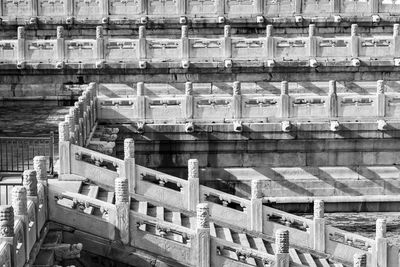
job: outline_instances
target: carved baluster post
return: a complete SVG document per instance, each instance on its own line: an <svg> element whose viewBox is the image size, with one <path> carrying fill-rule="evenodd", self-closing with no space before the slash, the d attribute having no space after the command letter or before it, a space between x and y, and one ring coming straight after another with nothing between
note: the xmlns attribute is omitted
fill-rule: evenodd
<svg viewBox="0 0 400 267"><path fill-rule="evenodd" d="M200 192L199 173L199 163L197 159L189 159L188 162L188 207L190 211L196 211L196 208L199 203Z"/></svg>
<svg viewBox="0 0 400 267"><path fill-rule="evenodd" d="M353 267L367 267L367 258L366 254L355 254L353 257Z"/></svg>
<svg viewBox="0 0 400 267"><path fill-rule="evenodd" d="M196 230L197 246L197 262L196 266L201 267L210 267L210 236L209 213L209 208L207 203L201 203L197 205L197 226Z"/></svg>
<svg viewBox="0 0 400 267"><path fill-rule="evenodd" d="M71 143L75 143L75 126L74 119L73 115L69 114L68 114L66 115L65 116L65 122L67 122L69 126L69 133L70 141Z"/></svg>
<svg viewBox="0 0 400 267"><path fill-rule="evenodd" d="M89 136L93 126L92 122L91 105L91 93L89 89L90 88L90 84L83 93L86 103L86 109L85 111L87 115L87 116L88 134Z"/></svg>
<svg viewBox="0 0 400 267"><path fill-rule="evenodd" d="M84 120L86 128L86 138L89 139L90 137L91 130L90 115L89 108L90 110L90 101L88 98L88 93L86 89L82 94L82 96L84 103Z"/></svg>
<svg viewBox="0 0 400 267"><path fill-rule="evenodd" d="M45 200L43 204L45 213L45 218L48 218L48 207L47 205L48 185L47 168L46 163L47 161L45 156L35 156L33 160L33 167L36 172L37 176L37 181L43 186L45 195Z"/></svg>
<svg viewBox="0 0 400 267"><path fill-rule="evenodd" d="M241 88L241 84L239 81L235 81L233 84L233 102L234 116L233 114L234 119L240 119L242 116L242 105Z"/></svg>
<svg viewBox="0 0 400 267"><path fill-rule="evenodd" d="M386 102L385 95L385 90L384 81L382 80L378 80L377 83L377 116L382 117L386 116L385 115Z"/></svg>
<svg viewBox="0 0 400 267"><path fill-rule="evenodd" d="M18 37L17 44L17 67L19 68L23 68L25 63L25 27L23 26L19 26L17 30L17 39Z"/></svg>
<svg viewBox="0 0 400 267"><path fill-rule="evenodd" d="M59 174L62 179L63 175L72 173L71 172L70 153L70 147L69 130L69 126L67 122L60 122L59 125L59 165L60 163L59 170Z"/></svg>
<svg viewBox="0 0 400 267"><path fill-rule="evenodd" d="M129 220L129 215L130 199L129 192L128 181L125 177L120 177L115 179L115 196L116 214L115 223L117 231L116 238L118 238L119 233L119 240L121 240L123 244L127 245L130 241Z"/></svg>
<svg viewBox="0 0 400 267"><path fill-rule="evenodd" d="M82 146L85 146L86 144L87 137L86 133L87 129L85 121L85 104L84 100L82 96L81 95L78 99L79 112L80 116L79 119L80 129L82 136Z"/></svg>
<svg viewBox="0 0 400 267"><path fill-rule="evenodd" d="M287 230L278 229L275 233L275 237L276 237L275 241L276 245L276 250L275 248L276 253L275 258L276 256L276 267L289 267L289 231Z"/></svg>
<svg viewBox="0 0 400 267"><path fill-rule="evenodd" d="M137 112L137 119L140 120L145 120L146 116L146 105L145 90L144 83L142 82L138 82L137 85L137 98L136 102Z"/></svg>
<svg viewBox="0 0 400 267"><path fill-rule="evenodd" d="M313 244L311 244L314 249L315 250L324 253L325 251L325 229L324 208L324 202L321 200L316 200L315 199L314 204L313 235Z"/></svg>
<svg viewBox="0 0 400 267"><path fill-rule="evenodd" d="M184 100L185 104L184 106L185 108L184 113L185 111L185 119L189 120L193 119L194 111L194 103L193 90L193 86L192 82L186 82L185 85L185 96Z"/></svg>
<svg viewBox="0 0 400 267"><path fill-rule="evenodd" d="M316 25L314 24L310 24L309 27L309 57L311 58L315 58L317 55L317 39L315 35L316 33Z"/></svg>
<svg viewBox="0 0 400 267"><path fill-rule="evenodd" d="M274 47L273 30L273 25L267 25L266 28L266 40L267 58L269 60L274 60Z"/></svg>
<svg viewBox="0 0 400 267"><path fill-rule="evenodd" d="M130 193L135 193L136 184L135 153L135 146L134 139L130 138L128 138L124 140L124 155L125 171L125 175L128 180Z"/></svg>
<svg viewBox="0 0 400 267"><path fill-rule="evenodd" d="M374 258L373 262L373 266L382 267L387 267L387 248L386 227L386 220L384 219L377 219L376 224L376 233L375 244L376 248L374 252L373 253L373 258Z"/></svg>
<svg viewBox="0 0 400 267"><path fill-rule="evenodd" d="M400 24L394 24L393 27L393 49L392 53L395 58L400 57L400 38L399 34L400 30Z"/></svg>
<svg viewBox="0 0 400 267"><path fill-rule="evenodd" d="M250 219L250 229L253 231L262 232L263 227L262 200L263 196L262 187L262 181L260 180L252 180L251 183L251 198Z"/></svg>
<svg viewBox="0 0 400 267"><path fill-rule="evenodd" d="M64 49L65 48L64 43L64 27L62 26L57 26L57 45L56 43L57 58L58 64L63 64L65 56ZM62 65L61 65L57 67L62 67Z"/></svg>
<svg viewBox="0 0 400 267"><path fill-rule="evenodd" d="M190 50L189 42L188 31L188 27L189 26L185 25L181 27L181 47L182 51L181 58L182 56L182 61L185 60L189 61L189 48Z"/></svg>
<svg viewBox="0 0 400 267"><path fill-rule="evenodd" d="M146 30L145 26L139 26L139 32L138 49L138 53L137 57L140 59L146 59Z"/></svg>
<svg viewBox="0 0 400 267"><path fill-rule="evenodd" d="M11 266L16 266L16 249L17 241L14 237L14 210L12 206L8 205L2 205L4 206L0 206L0 243L4 242L10 245L12 247L10 248L11 254Z"/></svg>
<svg viewBox="0 0 400 267"><path fill-rule="evenodd" d="M97 26L96 29L96 68L102 68L104 63L104 44L103 27L101 26Z"/></svg>
<svg viewBox="0 0 400 267"><path fill-rule="evenodd" d="M12 190L12 204L14 211L14 217L19 218L22 220L24 229L25 241L25 245L24 243L26 253L26 261L30 260L29 259L29 252L28 248L30 247L29 241L30 241L28 237L29 223L27 205L27 192L25 187L21 186L15 186Z"/></svg>
<svg viewBox="0 0 400 267"><path fill-rule="evenodd" d="M232 57L232 48L231 31L231 26L229 25L225 25L224 28L224 38L223 42L224 52L224 57L227 59Z"/></svg>
<svg viewBox="0 0 400 267"><path fill-rule="evenodd" d="M351 27L351 55L353 58L357 58L359 54L358 48L359 44L358 27L358 25L356 24L352 24Z"/></svg>
<svg viewBox="0 0 400 267"><path fill-rule="evenodd" d="M328 103L328 105L330 117L334 118L338 116L338 107L337 96L337 92L336 81L332 80L330 81L329 82Z"/></svg>
<svg viewBox="0 0 400 267"><path fill-rule="evenodd" d="M288 82L286 81L282 81L281 84L281 92L279 104L280 112L280 117L283 118L288 118L290 113L290 97L288 93Z"/></svg>
<svg viewBox="0 0 400 267"><path fill-rule="evenodd" d="M69 114L73 116L74 120L74 143L78 145L81 145L81 139L79 127L79 111L77 107L76 106L77 103L75 103L75 106L70 108L69 113Z"/></svg>
<svg viewBox="0 0 400 267"><path fill-rule="evenodd" d="M90 91L91 99L91 106L92 124L93 124L92 127L93 127L97 120L97 100L98 84L95 82L93 82L89 84L88 90Z"/></svg>
<svg viewBox="0 0 400 267"><path fill-rule="evenodd" d="M37 174L35 170L25 170L23 173L23 186L25 187L27 194L27 199L32 201L35 205L35 213L38 214L38 208L39 202L38 195ZM40 228L39 230L37 226L36 231L36 238L40 238ZM37 225L38 224L37 217L36 215L35 220L36 220L35 224Z"/></svg>

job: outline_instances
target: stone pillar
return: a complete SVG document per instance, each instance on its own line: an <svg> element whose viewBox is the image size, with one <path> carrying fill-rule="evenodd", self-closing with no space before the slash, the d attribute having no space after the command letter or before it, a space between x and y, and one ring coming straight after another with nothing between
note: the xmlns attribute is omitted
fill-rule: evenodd
<svg viewBox="0 0 400 267"><path fill-rule="evenodd" d="M378 80L377 83L377 112L377 116L380 117L384 117L385 115L386 108L385 89L384 81L382 80Z"/></svg>
<svg viewBox="0 0 400 267"><path fill-rule="evenodd" d="M328 104L329 106L329 111L330 117L332 117L334 118L338 116L338 109L337 92L336 81L334 80L330 80L332 81L329 81Z"/></svg>
<svg viewBox="0 0 400 267"><path fill-rule="evenodd" d="M233 102L234 116L233 114L234 119L240 119L242 116L242 105L241 100L242 102L241 91L241 84L239 81L235 81L233 84Z"/></svg>
<svg viewBox="0 0 400 267"><path fill-rule="evenodd" d="M146 59L146 30L145 26L139 26L139 32L138 49L138 58L141 59Z"/></svg>
<svg viewBox="0 0 400 267"><path fill-rule="evenodd" d="M325 229L324 208L324 202L321 200L315 200L314 203L314 217L313 224L314 222L313 229L313 242L312 246L316 251L320 252L325 253Z"/></svg>
<svg viewBox="0 0 400 267"><path fill-rule="evenodd" d="M288 94L288 82L286 81L282 81L281 84L281 92L279 104L280 113L280 117L283 118L288 118L290 113L290 98Z"/></svg>
<svg viewBox="0 0 400 267"><path fill-rule="evenodd" d="M79 112L77 107L75 106L70 108L69 113L73 118L74 128L74 144L79 145L80 145L81 140L79 126ZM76 102L75 105L77 104Z"/></svg>
<svg viewBox="0 0 400 267"><path fill-rule="evenodd" d="M375 238L376 246L376 250L373 256L374 258L374 264L376 261L376 265L372 266L383 267L387 267L387 248L386 227L386 220L384 219L377 219L376 224L376 240Z"/></svg>
<svg viewBox="0 0 400 267"><path fill-rule="evenodd" d="M140 120L145 120L146 118L146 105L145 90L144 83L142 82L138 82L137 85L137 102L136 100L137 108L137 119Z"/></svg>
<svg viewBox="0 0 400 267"><path fill-rule="evenodd" d="M23 26L19 26L17 29L17 67L19 68L23 68L24 63L25 59L25 27Z"/></svg>
<svg viewBox="0 0 400 267"><path fill-rule="evenodd" d="M393 27L393 48L392 53L395 58L400 57L400 33L399 35L400 29L400 24L394 24Z"/></svg>
<svg viewBox="0 0 400 267"><path fill-rule="evenodd" d="M266 43L267 55L267 59L272 60L274 59L274 47L273 30L273 25L267 25L266 28Z"/></svg>
<svg viewBox="0 0 400 267"><path fill-rule="evenodd" d="M99 60L104 60L104 44L103 27L101 26L97 26L96 29L96 59Z"/></svg>
<svg viewBox="0 0 400 267"><path fill-rule="evenodd" d="M62 175L69 174L71 173L71 169L70 158L71 157L70 152L69 128L69 126L67 122L60 122L59 125L59 174L62 178Z"/></svg>
<svg viewBox="0 0 400 267"><path fill-rule="evenodd" d="M223 43L224 51L224 57L227 58L231 58L232 56L232 47L231 30L231 26L229 25L225 25L224 28L224 39Z"/></svg>
<svg viewBox="0 0 400 267"><path fill-rule="evenodd" d="M57 42L56 46L57 54L57 61L62 62L63 62L65 57L64 48L65 48L64 43L64 27L62 26L57 26Z"/></svg>
<svg viewBox="0 0 400 267"><path fill-rule="evenodd" d="M192 82L186 82L185 85L185 97L184 102L185 100L185 106L184 104L185 110L184 109L185 114L185 118L188 119L186 120L193 119L194 111L194 105L193 90L193 86Z"/></svg>
<svg viewBox="0 0 400 267"><path fill-rule="evenodd" d="M197 245L197 262L196 266L201 267L210 267L210 237L209 213L209 208L207 203L201 203L197 205L197 225L196 229Z"/></svg>
<svg viewBox="0 0 400 267"><path fill-rule="evenodd" d="M366 254L355 254L353 257L353 267L367 267L367 258Z"/></svg>
<svg viewBox="0 0 400 267"><path fill-rule="evenodd" d="M74 119L72 115L68 114L66 115L65 116L65 122L67 122L69 126L69 133L70 141L71 143L75 143L75 128Z"/></svg>
<svg viewBox="0 0 400 267"><path fill-rule="evenodd" d="M287 230L280 229L276 230L275 234L276 240L275 238L276 247L275 252L276 250L275 258L276 256L276 267L289 267L289 231Z"/></svg>
<svg viewBox="0 0 400 267"><path fill-rule="evenodd" d="M23 173L23 186L25 187L27 194L27 199L33 201L35 205L35 210L36 214L38 214L38 207L39 203L38 196L37 174L35 170L25 170ZM36 237L39 238L40 236L40 229L36 229ZM35 222L37 225L37 215L36 217L36 222Z"/></svg>
<svg viewBox="0 0 400 267"><path fill-rule="evenodd" d="M260 232L262 232L263 226L263 219L262 200L263 196L262 187L262 181L260 180L252 180L251 183L251 205L249 217L250 217L250 230Z"/></svg>
<svg viewBox="0 0 400 267"><path fill-rule="evenodd" d="M197 159L189 159L188 162L188 209L191 211L196 211L196 208L199 203L200 194L199 173L199 163Z"/></svg>
<svg viewBox="0 0 400 267"><path fill-rule="evenodd" d="M8 205L2 205L4 206L0 206L0 243L5 242L11 246L10 250L11 256L11 266L16 266L16 247L17 241L14 237L14 210L12 206Z"/></svg>
<svg viewBox="0 0 400 267"><path fill-rule="evenodd" d="M31 240L28 237L29 223L27 205L27 192L25 187L21 186L15 186L12 190L12 204L14 211L14 216L21 219L23 222L24 231L25 239L25 251L29 252L30 243ZM29 253L26 253L26 261L29 261ZM37 227L37 225L35 222L35 227Z"/></svg>
<svg viewBox="0 0 400 267"><path fill-rule="evenodd" d="M78 139L78 144L79 146L83 146L84 141L83 130L83 120L81 116L81 111L80 104L79 102L75 102L74 105L76 112L76 116L74 119L76 123L76 119L77 120L77 124L75 127L77 130L76 138Z"/></svg>
<svg viewBox="0 0 400 267"><path fill-rule="evenodd" d="M125 171L125 175L128 181L130 194L131 193L135 193L136 183L136 172L135 165L136 167L135 160L135 146L134 139L130 138L128 138L124 140L124 155Z"/></svg>
<svg viewBox="0 0 400 267"><path fill-rule="evenodd" d="M35 156L33 159L33 167L37 174L37 179L39 183L41 183L46 186L47 184L47 165L46 167L47 160L45 156Z"/></svg>
<svg viewBox="0 0 400 267"><path fill-rule="evenodd" d="M130 197L129 192L128 181L125 177L120 177L115 179L115 196L116 214L115 223L117 231L116 238L122 241L122 243L126 245L130 243L129 219Z"/></svg>
<svg viewBox="0 0 400 267"><path fill-rule="evenodd" d="M358 29L358 25L356 24L352 24L351 27L351 56L355 58L357 58L359 54L358 49L359 42Z"/></svg>
<svg viewBox="0 0 400 267"><path fill-rule="evenodd" d="M314 24L310 24L309 27L309 57L311 58L315 58L317 55L317 40L315 35L316 33L316 25Z"/></svg>
<svg viewBox="0 0 400 267"><path fill-rule="evenodd" d="M188 31L188 27L189 26L185 25L181 27L181 35L182 51L182 55L181 53L182 60L189 60L189 51L190 47L189 44Z"/></svg>
<svg viewBox="0 0 400 267"><path fill-rule="evenodd" d="M85 119L85 104L84 100L82 96L78 97L78 102L77 102L79 109L79 120L80 130L82 137L82 146L85 146L87 138L86 131L87 133L87 129Z"/></svg>

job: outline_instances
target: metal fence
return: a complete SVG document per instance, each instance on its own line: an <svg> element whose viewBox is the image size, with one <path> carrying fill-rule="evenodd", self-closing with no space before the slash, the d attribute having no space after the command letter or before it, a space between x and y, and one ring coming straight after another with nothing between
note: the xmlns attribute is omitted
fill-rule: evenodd
<svg viewBox="0 0 400 267"><path fill-rule="evenodd" d="M22 172L33 167L33 158L36 156L46 156L48 160L48 172L53 175L54 167L54 134L52 131L48 137L0 137L0 172Z"/></svg>

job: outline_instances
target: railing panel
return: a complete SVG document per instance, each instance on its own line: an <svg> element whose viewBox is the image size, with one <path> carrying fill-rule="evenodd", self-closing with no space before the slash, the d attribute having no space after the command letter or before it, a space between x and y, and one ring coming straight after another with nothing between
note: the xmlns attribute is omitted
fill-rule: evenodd
<svg viewBox="0 0 400 267"><path fill-rule="evenodd" d="M232 119L233 117L232 97L227 97L211 95L209 96L205 96L195 97L194 102L194 118L198 120L207 120L224 121L224 119Z"/></svg>
<svg viewBox="0 0 400 267"><path fill-rule="evenodd" d="M181 58L182 45L180 40L178 39L147 39L146 42L146 57L150 59L156 59L162 61L170 59L171 60L176 60L180 58Z"/></svg>
<svg viewBox="0 0 400 267"><path fill-rule="evenodd" d="M54 17L58 17L65 16L66 12L66 2L68 1L62 0L38 0L38 16Z"/></svg>
<svg viewBox="0 0 400 267"><path fill-rule="evenodd" d="M16 242L16 251L15 256L16 254L15 266L18 267L23 267L25 266L26 256L25 242L26 242L23 223L21 219L17 219L14 224L14 230Z"/></svg>
<svg viewBox="0 0 400 267"><path fill-rule="evenodd" d="M66 40L65 43L65 58L66 58L68 62L82 62L88 60L92 60L96 59L96 49L95 40L89 39L86 40L82 39L79 40L77 39L73 40Z"/></svg>
<svg viewBox="0 0 400 267"><path fill-rule="evenodd" d="M221 0L204 0L200 1L187 1L187 14L194 16L202 15L206 15L215 16L216 13L217 15L218 9L218 2Z"/></svg>
<svg viewBox="0 0 400 267"><path fill-rule="evenodd" d="M359 45L359 49L358 49L360 58L361 57L384 58L393 58L393 38L360 38Z"/></svg>
<svg viewBox="0 0 400 267"><path fill-rule="evenodd" d="M1 242L3 243L0 243L0 266L4 266L6 267L11 266L11 252L10 245L5 242Z"/></svg>
<svg viewBox="0 0 400 267"><path fill-rule="evenodd" d="M274 37L274 57L281 60L282 59L304 59L309 57L309 49L306 38L290 38Z"/></svg>
<svg viewBox="0 0 400 267"><path fill-rule="evenodd" d="M29 200L28 203L28 235L26 239L26 240L28 244L28 251L31 251L36 241L37 231L37 225L38 227L36 216L36 212L35 205L33 201ZM42 229L41 226L40 229Z"/></svg>
<svg viewBox="0 0 400 267"><path fill-rule="evenodd" d="M258 96L242 95L242 118L258 118L273 117L277 117L279 113L279 98L276 96Z"/></svg>
<svg viewBox="0 0 400 267"><path fill-rule="evenodd" d="M123 62L137 59L138 40L130 39L107 39L109 40L105 40L105 59L108 61L123 61Z"/></svg>
<svg viewBox="0 0 400 267"><path fill-rule="evenodd" d="M291 96L291 100L290 117L300 118L303 117L309 118L316 117L323 117L327 118L331 116L330 115L329 106L327 102L330 101L325 97L316 95L314 96L310 96L306 95L302 96Z"/></svg>
<svg viewBox="0 0 400 267"><path fill-rule="evenodd" d="M38 200L37 215L37 219L38 229L42 229L46 221L46 210L45 201L47 201L45 193L45 186L44 188L43 184L39 183L37 187L38 189Z"/></svg>
<svg viewBox="0 0 400 267"><path fill-rule="evenodd" d="M28 40L26 44L26 52L25 54L26 60L33 62L43 62L45 63L54 61L57 57L56 44L56 40Z"/></svg>
<svg viewBox="0 0 400 267"><path fill-rule="evenodd" d="M266 45L265 39L257 38L232 38L232 58L244 58L248 59L249 58L253 58L257 59L266 57L267 56Z"/></svg>
<svg viewBox="0 0 400 267"><path fill-rule="evenodd" d="M158 0L148 0L148 14L151 15L161 15L167 14L171 15L178 14L178 7L179 1L173 0L160 1Z"/></svg>
<svg viewBox="0 0 400 267"><path fill-rule="evenodd" d="M399 117L400 115L400 96L397 94L388 94L387 92L385 100L385 116L388 117Z"/></svg>
<svg viewBox="0 0 400 267"><path fill-rule="evenodd" d="M102 2L108 0L70 0L74 2L73 3L74 16L84 18L96 19L100 18L101 15L103 10L101 5L103 4Z"/></svg>
<svg viewBox="0 0 400 267"><path fill-rule="evenodd" d="M189 41L189 54L190 58L223 58L224 56L224 51L222 43L223 43L222 39L209 39L201 38L203 39L197 38L191 38Z"/></svg>
<svg viewBox="0 0 400 267"><path fill-rule="evenodd" d="M400 252L399 248L394 246L390 244L388 244L387 252L388 258L387 266L399 266L400 262L399 254Z"/></svg>
<svg viewBox="0 0 400 267"><path fill-rule="evenodd" d="M5 41L0 41L0 62L8 63L15 62L16 62L17 56L17 41L11 40L3 40Z"/></svg>
<svg viewBox="0 0 400 267"><path fill-rule="evenodd" d="M136 98L98 98L98 107L97 105L99 119L118 121L131 121L137 117L137 113Z"/></svg>
<svg viewBox="0 0 400 267"><path fill-rule="evenodd" d="M257 13L257 1L248 0L242 1L244 0L225 0L225 13L229 15L230 16L243 16L244 14L249 15Z"/></svg>
<svg viewBox="0 0 400 267"><path fill-rule="evenodd" d="M303 0L302 3L302 14L311 15L316 15L318 16L322 14L328 14L332 13L333 9L333 5L334 1L326 0Z"/></svg>
<svg viewBox="0 0 400 267"><path fill-rule="evenodd" d="M341 3L340 12L343 13L355 13L359 15L365 14L369 14L371 13L369 4L367 0L341 0L340 3Z"/></svg>
<svg viewBox="0 0 400 267"><path fill-rule="evenodd" d="M338 117L365 117L376 116L377 112L377 106L376 95L365 95L351 94L343 95L339 94L338 97Z"/></svg>
<svg viewBox="0 0 400 267"><path fill-rule="evenodd" d="M182 107L182 103L183 99L180 97L172 97L166 96L164 97L154 98L146 97L146 118L154 120L176 120L183 119L184 115Z"/></svg>
<svg viewBox="0 0 400 267"><path fill-rule="evenodd" d="M351 50L350 39L345 37L341 38L337 37L338 38L327 38L317 37L317 57L322 57L333 58L338 59L339 58L343 59L351 56Z"/></svg>
<svg viewBox="0 0 400 267"><path fill-rule="evenodd" d="M379 0L378 9L379 9L379 13L383 13L398 14L400 13L400 1L396 0Z"/></svg>
<svg viewBox="0 0 400 267"><path fill-rule="evenodd" d="M18 0L3 0L2 2L3 14L1 15L6 16L11 18L14 17L26 17L28 18L32 16L32 1Z"/></svg>
<svg viewBox="0 0 400 267"><path fill-rule="evenodd" d="M112 16L122 16L129 17L132 15L137 15L144 14L145 8L146 7L142 4L146 2L144 1L130 0L109 0L108 2L109 14Z"/></svg>
<svg viewBox="0 0 400 267"><path fill-rule="evenodd" d="M285 0L280 0L276 1L272 0L265 0L264 3L264 11L265 15L270 16L276 16L277 14L285 16L285 15L289 16L293 16L295 12L296 8L295 7L295 2L297 1Z"/></svg>

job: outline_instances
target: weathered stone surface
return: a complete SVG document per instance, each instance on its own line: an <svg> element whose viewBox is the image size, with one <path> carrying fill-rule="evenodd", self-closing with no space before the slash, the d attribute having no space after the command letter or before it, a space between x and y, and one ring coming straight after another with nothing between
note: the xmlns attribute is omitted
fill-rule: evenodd
<svg viewBox="0 0 400 267"><path fill-rule="evenodd" d="M14 210L12 206L0 206L0 237L13 237L14 235Z"/></svg>

